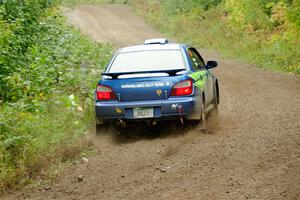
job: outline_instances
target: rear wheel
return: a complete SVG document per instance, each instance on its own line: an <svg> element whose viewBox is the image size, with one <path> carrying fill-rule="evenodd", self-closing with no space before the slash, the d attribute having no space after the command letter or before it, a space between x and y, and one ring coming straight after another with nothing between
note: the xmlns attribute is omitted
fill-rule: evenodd
<svg viewBox="0 0 300 200"><path fill-rule="evenodd" d="M214 103L214 108L211 112L209 118L210 118L209 123L209 127L210 131L216 131L220 129L220 124L219 111L218 106L220 101L219 98L219 90L218 81L216 80L214 88L214 98L213 105Z"/></svg>
<svg viewBox="0 0 300 200"><path fill-rule="evenodd" d="M218 109L219 101L219 91L218 82L216 81L214 89L214 98L213 105L214 103L214 108L211 112L211 114L213 117L214 119L217 115L218 117L218 111L219 113Z"/></svg>
<svg viewBox="0 0 300 200"><path fill-rule="evenodd" d="M207 126L207 120L205 106L205 101L203 98L201 106L201 120L202 130L206 130Z"/></svg>
<svg viewBox="0 0 300 200"><path fill-rule="evenodd" d="M219 90L218 81L215 82L214 91L214 105L216 109L218 109L219 101Z"/></svg>

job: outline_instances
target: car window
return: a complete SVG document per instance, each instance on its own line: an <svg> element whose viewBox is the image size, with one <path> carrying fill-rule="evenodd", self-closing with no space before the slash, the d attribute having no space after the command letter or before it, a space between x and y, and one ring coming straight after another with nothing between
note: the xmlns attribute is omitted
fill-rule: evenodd
<svg viewBox="0 0 300 200"><path fill-rule="evenodd" d="M195 71L198 71L205 67L205 64L203 59L200 55L195 48L189 48L188 51L188 55L190 58L192 62L192 66Z"/></svg>
<svg viewBox="0 0 300 200"><path fill-rule="evenodd" d="M127 52L119 53L115 58L108 72L114 73L125 72L133 72L154 71L158 71L178 69L186 69L182 54L180 50L149 50L145 51Z"/></svg>

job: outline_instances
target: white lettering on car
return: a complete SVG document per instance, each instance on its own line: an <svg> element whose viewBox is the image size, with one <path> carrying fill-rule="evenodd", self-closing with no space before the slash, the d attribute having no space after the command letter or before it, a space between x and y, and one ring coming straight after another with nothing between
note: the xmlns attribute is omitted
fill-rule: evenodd
<svg viewBox="0 0 300 200"><path fill-rule="evenodd" d="M123 84L122 83L121 88L127 89L136 88L144 88L159 87L168 86L171 84L168 82L157 82L155 83L144 83L128 84Z"/></svg>

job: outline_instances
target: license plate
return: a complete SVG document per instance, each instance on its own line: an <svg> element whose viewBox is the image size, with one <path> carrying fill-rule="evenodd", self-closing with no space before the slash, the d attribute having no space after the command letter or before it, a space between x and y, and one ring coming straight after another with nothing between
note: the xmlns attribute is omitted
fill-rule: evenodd
<svg viewBox="0 0 300 200"><path fill-rule="evenodd" d="M146 118L152 118L153 116L153 108L134 108L133 111L133 116L135 119Z"/></svg>

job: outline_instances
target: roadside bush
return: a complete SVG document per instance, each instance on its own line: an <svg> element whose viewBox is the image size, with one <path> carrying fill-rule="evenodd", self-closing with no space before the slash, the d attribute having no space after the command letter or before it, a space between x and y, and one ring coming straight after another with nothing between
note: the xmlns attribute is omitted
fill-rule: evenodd
<svg viewBox="0 0 300 200"><path fill-rule="evenodd" d="M287 15L290 22L299 30L300 28L300 1L298 0L294 0L292 6L288 8Z"/></svg>
<svg viewBox="0 0 300 200"><path fill-rule="evenodd" d="M168 35L175 36L179 41L191 43L200 47L211 49L218 50L227 56L238 58L246 62L255 64L260 67L292 72L298 74L300 73L300 39L300 11L300 4L299 0L260 0L256 1L238 0L213 0L209 1L195 0L182 1L174 0L168 0L164 1L158 0L152 1L136 0L132 0L131 4L139 15L143 16L147 22L153 25L158 29Z"/></svg>
<svg viewBox="0 0 300 200"><path fill-rule="evenodd" d="M272 22L268 15L264 12L264 8L259 1L236 0L235 0L231 0L229 1L225 1L225 8L226 10L229 14L227 18L227 22L229 26L231 26L236 29L252 31L263 29L269 30L272 26Z"/></svg>
<svg viewBox="0 0 300 200"><path fill-rule="evenodd" d="M83 4L115 4L113 3L122 4L127 4L131 2L131 0L62 0L63 5L70 7L72 7Z"/></svg>
<svg viewBox="0 0 300 200"><path fill-rule="evenodd" d="M187 0L183 1L179 0L167 0L163 1L159 1L161 2L161 10L162 10L164 15L172 16L180 14L184 14L192 12L195 9L199 9L203 11L208 10L209 8L217 6L220 2L221 4L221 0Z"/></svg>
<svg viewBox="0 0 300 200"><path fill-rule="evenodd" d="M80 138L90 129L93 122L93 93L100 71L111 55L111 46L107 44L101 44L95 43L67 24L59 8L59 2L40 0L10 0L0 2L0 67L0 183L0 191L9 186L25 184L53 164L76 156L85 145Z"/></svg>

